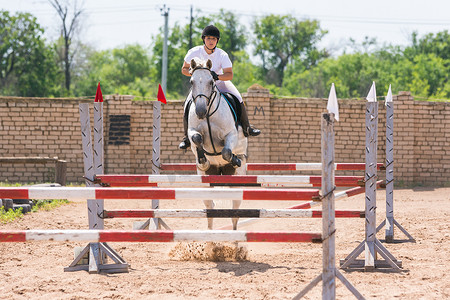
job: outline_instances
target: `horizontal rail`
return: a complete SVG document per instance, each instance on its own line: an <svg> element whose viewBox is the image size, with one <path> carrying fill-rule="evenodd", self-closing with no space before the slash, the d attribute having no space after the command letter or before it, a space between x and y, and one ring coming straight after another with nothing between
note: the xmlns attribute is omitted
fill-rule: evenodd
<svg viewBox="0 0 450 300"><path fill-rule="evenodd" d="M349 197L366 192L364 187L357 187L350 189L335 193L335 200L343 199ZM319 201L308 201L308 202L293 206L286 209L299 209L301 210L306 209L310 209L315 206L319 205L323 202ZM238 226L246 226L257 222L261 219L257 218L249 218L251 219L241 220L238 222ZM217 229L221 230L226 230L231 229L231 225L226 225ZM384 181L380 179L377 183L377 187L384 187ZM336 217L338 217L337 212L336 213Z"/></svg>
<svg viewBox="0 0 450 300"><path fill-rule="evenodd" d="M338 200L354 196L360 194L365 193L365 187L356 187L344 191L336 192L335 193L335 200ZM319 201L311 201L304 203L303 203L289 208L292 209L309 209L313 207L321 204L321 202ZM377 184L377 188L384 187L384 182L383 180L379 180L376 184Z"/></svg>
<svg viewBox="0 0 450 300"><path fill-rule="evenodd" d="M104 218L205 218L231 218L235 217L244 218L322 218L322 211L318 210L304 210L282 209L182 209L150 209L148 210L104 210L101 217ZM337 218L364 218L366 212L362 211L339 210L335 212Z"/></svg>
<svg viewBox="0 0 450 300"><path fill-rule="evenodd" d="M321 163L247 163L247 171L301 171L299 170L308 171L321 170L322 168ZM196 171L196 165L192 163L172 163L170 164L162 164L160 168L164 171ZM365 170L365 163L335 163L335 170ZM383 166L382 162L377 164L377 169L381 169Z"/></svg>
<svg viewBox="0 0 450 300"><path fill-rule="evenodd" d="M262 189L238 189L202 188L175 188L171 189L139 188L116 188L94 187L30 187L26 188L20 187L0 187L0 198L23 199L65 199L69 200L90 199L149 199L172 200L279 200L283 201L298 200L311 200L319 196L319 190L311 189L272 189L268 190Z"/></svg>
<svg viewBox="0 0 450 300"><path fill-rule="evenodd" d="M230 186L241 186L280 187L321 187L322 176L295 176L251 175L133 175L112 175L96 175L94 180L98 183L106 184L111 187L140 186L168 187L181 186L188 184L192 187ZM335 185L339 187L344 186L358 186L364 180L364 176L335 176Z"/></svg>
<svg viewBox="0 0 450 300"><path fill-rule="evenodd" d="M51 157L0 157L0 163L29 163L44 164L50 162L67 162L63 160L61 160L57 157L49 158Z"/></svg>
<svg viewBox="0 0 450 300"><path fill-rule="evenodd" d="M321 233L280 232L254 232L250 231L220 230L195 231L191 230L159 231L140 230L128 231L98 230L24 230L22 231L0 231L0 242L16 242L39 241L55 241L59 242L72 241L99 242L169 242L192 241L227 242L303 242L322 243Z"/></svg>

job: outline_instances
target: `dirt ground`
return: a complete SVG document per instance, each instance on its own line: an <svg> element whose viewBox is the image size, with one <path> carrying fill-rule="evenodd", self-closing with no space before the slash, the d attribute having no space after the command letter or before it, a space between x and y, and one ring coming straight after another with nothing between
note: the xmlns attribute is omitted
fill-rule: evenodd
<svg viewBox="0 0 450 300"><path fill-rule="evenodd" d="M85 246L85 243L28 242L30 243L0 243L0 299L229 299L291 299L321 272L322 249L320 244L268 243L241 243L248 249L248 260L231 262L189 261L177 260L169 256L169 252L176 247L176 243L109 243L131 266L130 273L112 274L89 274L84 271L66 273L62 270L72 262L75 246ZM399 189L394 192L396 220L416 239L416 244L411 242L384 244L395 257L403 262L403 271L397 272L375 270L371 272L341 270L345 277L368 299L450 299L450 277L448 269L450 262L449 238L450 234L450 188L419 188L415 189ZM49 212L44 211L30 214L13 223L0 225L0 230L15 229L88 229L86 202L73 202ZM345 258L364 238L364 219L337 219L336 260ZM321 219L265 219L241 229L264 231L304 231L321 232ZM105 209L129 209L148 208L151 201L133 200L106 200ZM206 229L206 219L165 219L172 229ZM297 204L293 202L245 201L242 208L283 208ZM360 195L335 202L337 209L364 209L364 195ZM203 208L201 201L161 201L161 208ZM132 229L132 219L112 219L105 222L106 229ZM381 223L385 213L385 190L377 192L377 222ZM337 299L353 299L350 293L338 280L337 285ZM321 299L321 282L304 298L309 299ZM215 220L215 227L230 224L231 220ZM396 228L395 239L404 239L403 234ZM377 234L380 240L384 240L384 229ZM229 203L219 203L218 207L229 208Z"/></svg>

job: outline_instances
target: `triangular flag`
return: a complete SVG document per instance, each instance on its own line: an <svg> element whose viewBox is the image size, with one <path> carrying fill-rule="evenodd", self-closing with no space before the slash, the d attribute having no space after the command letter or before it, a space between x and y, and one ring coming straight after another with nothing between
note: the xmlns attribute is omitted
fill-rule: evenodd
<svg viewBox="0 0 450 300"><path fill-rule="evenodd" d="M369 102L376 102L376 90L375 83L374 81L369 92L366 98Z"/></svg>
<svg viewBox="0 0 450 300"><path fill-rule="evenodd" d="M335 117L336 120L339 121L339 111L337 98L335 88L335 86L333 82L332 84L328 98L327 109L329 113L334 113Z"/></svg>
<svg viewBox="0 0 450 300"><path fill-rule="evenodd" d="M389 85L388 93L385 99L385 105L387 105L387 102L393 102L391 87L391 85Z"/></svg>
<svg viewBox="0 0 450 300"><path fill-rule="evenodd" d="M161 86L161 84L159 84L158 92L157 96L157 100L165 104L167 103L163 90Z"/></svg>
<svg viewBox="0 0 450 300"><path fill-rule="evenodd" d="M94 102L103 102L102 92L101 91L100 83L99 81L97 88L96 94Z"/></svg>

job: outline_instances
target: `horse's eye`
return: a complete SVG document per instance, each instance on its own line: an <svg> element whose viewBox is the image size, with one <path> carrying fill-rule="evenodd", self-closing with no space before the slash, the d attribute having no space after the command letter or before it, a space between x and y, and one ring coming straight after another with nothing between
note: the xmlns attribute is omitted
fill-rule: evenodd
<svg viewBox="0 0 450 300"><path fill-rule="evenodd" d="M212 79L210 82L211 87L214 83L214 81Z"/></svg>

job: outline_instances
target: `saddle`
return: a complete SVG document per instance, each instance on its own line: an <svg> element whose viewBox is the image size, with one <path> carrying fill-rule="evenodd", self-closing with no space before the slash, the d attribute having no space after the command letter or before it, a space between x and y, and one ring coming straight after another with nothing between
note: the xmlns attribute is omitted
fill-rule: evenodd
<svg viewBox="0 0 450 300"><path fill-rule="evenodd" d="M238 99L235 95L232 94L227 92L228 93L221 93L224 97L232 112L236 125L237 128L239 123L241 123L241 107L240 103Z"/></svg>
<svg viewBox="0 0 450 300"><path fill-rule="evenodd" d="M232 113L235 123L236 129L241 123L241 105L238 98L234 95L228 92L224 93L221 92L222 97L223 96L227 103ZM187 97L185 101L188 101L187 105L186 105L184 117L187 122L188 114L189 110L192 103L192 99L187 99Z"/></svg>

